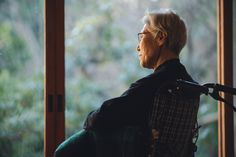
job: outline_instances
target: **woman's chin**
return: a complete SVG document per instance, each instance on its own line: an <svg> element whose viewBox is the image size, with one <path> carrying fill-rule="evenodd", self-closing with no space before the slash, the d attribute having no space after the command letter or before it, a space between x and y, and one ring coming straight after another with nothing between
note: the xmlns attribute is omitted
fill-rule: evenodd
<svg viewBox="0 0 236 157"><path fill-rule="evenodd" d="M140 61L140 65L142 68L153 69L150 65L145 63L145 62Z"/></svg>
<svg viewBox="0 0 236 157"><path fill-rule="evenodd" d="M146 64L144 62L140 61L140 66L144 68L148 68Z"/></svg>

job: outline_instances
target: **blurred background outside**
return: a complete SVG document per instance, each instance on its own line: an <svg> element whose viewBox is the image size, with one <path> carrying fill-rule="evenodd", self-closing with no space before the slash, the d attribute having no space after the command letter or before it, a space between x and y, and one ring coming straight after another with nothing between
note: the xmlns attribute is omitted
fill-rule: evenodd
<svg viewBox="0 0 236 157"><path fill-rule="evenodd" d="M43 157L43 139L44 127L43 90L44 86L43 82L44 76L43 72L44 72L43 58L44 52L44 13L43 9L44 9L43 1L35 0L0 0L0 157Z"/></svg>
<svg viewBox="0 0 236 157"><path fill-rule="evenodd" d="M129 87L130 83L134 82L138 79L152 73L152 71L140 67L137 54L135 50L137 45L137 33L141 30L143 25L141 19L147 9L151 10L165 7L172 8L185 19L188 29L188 41L180 56L182 63L186 65L187 69L194 79L201 84L217 81L217 25L216 0L181 0L177 1L173 0L86 0L65 0L65 11L66 81L66 138L82 129L83 123L86 116L90 111L100 106L102 102L110 98L118 96ZM43 0L23 0L19 1L13 0L0 0L0 121L0 157L39 157L43 156L43 147L44 111L43 106L44 52L44 32L43 28L44 24L44 4ZM216 157L218 152L217 149L217 102L206 96L202 96L199 111L198 119L202 126L198 143L197 157Z"/></svg>

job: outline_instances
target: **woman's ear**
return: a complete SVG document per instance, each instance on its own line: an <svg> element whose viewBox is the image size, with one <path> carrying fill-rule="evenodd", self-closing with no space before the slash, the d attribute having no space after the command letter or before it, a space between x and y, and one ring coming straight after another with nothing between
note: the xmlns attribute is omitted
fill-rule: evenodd
<svg viewBox="0 0 236 157"><path fill-rule="evenodd" d="M165 43L167 39L167 33L165 32L158 32L156 39L158 46L163 46Z"/></svg>

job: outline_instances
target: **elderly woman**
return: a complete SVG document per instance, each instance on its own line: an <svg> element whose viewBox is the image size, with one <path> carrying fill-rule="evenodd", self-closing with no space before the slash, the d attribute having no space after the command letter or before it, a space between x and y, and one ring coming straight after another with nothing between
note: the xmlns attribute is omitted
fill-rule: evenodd
<svg viewBox="0 0 236 157"><path fill-rule="evenodd" d="M153 73L135 82L120 96L106 101L96 110L91 112L86 119L83 130L68 139L58 147L55 153L55 157L74 157L78 156L85 157L93 157L98 156L105 157L138 156L142 157L150 155L161 157L175 157L189 156L193 154L192 131L195 125L198 108L198 97L194 97L183 95L172 95L167 92L162 90L163 85L169 82L181 79L193 82L193 80L179 60L179 54L186 43L187 33L184 21L173 11L168 9L164 9L147 13L143 19L144 25L141 31L138 35L139 42L137 48L140 64L143 68L154 69ZM148 135L149 131L152 132L151 139L143 134ZM133 128L142 128L140 129L131 129ZM124 142L125 140L130 142Z"/></svg>

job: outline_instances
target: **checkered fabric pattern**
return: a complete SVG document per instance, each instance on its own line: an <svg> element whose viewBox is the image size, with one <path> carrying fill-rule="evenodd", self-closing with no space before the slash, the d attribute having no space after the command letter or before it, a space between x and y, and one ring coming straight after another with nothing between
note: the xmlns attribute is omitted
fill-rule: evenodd
<svg viewBox="0 0 236 157"><path fill-rule="evenodd" d="M152 129L156 129L159 133L159 137L155 143L154 154L155 157L183 157L186 150L189 144L189 141L192 136L192 131L194 127L197 120L197 115L199 104L199 95L190 97L183 94L173 94L166 92L157 92L155 96L154 103L151 110L149 118L150 126Z"/></svg>

